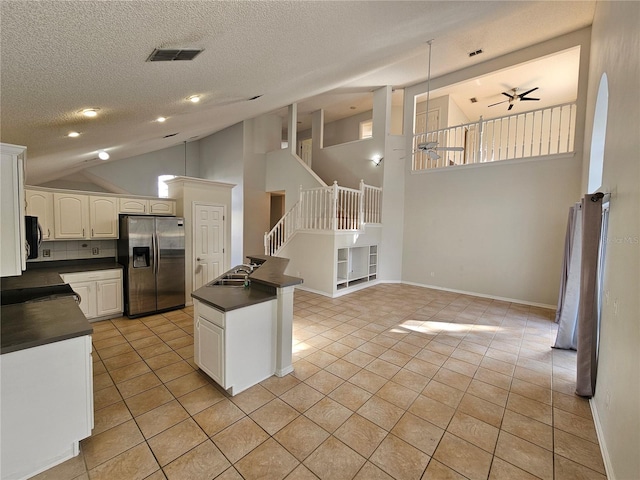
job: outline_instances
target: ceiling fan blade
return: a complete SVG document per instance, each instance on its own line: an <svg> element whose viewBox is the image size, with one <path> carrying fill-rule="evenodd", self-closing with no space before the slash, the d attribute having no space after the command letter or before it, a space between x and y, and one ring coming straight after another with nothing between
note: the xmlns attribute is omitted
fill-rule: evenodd
<svg viewBox="0 0 640 480"><path fill-rule="evenodd" d="M514 96L508 93L504 92L502 92L502 95L504 95L508 97L513 100L514 98Z"/></svg>
<svg viewBox="0 0 640 480"><path fill-rule="evenodd" d="M523 93L518 95L521 99L530 93L531 93L539 88L540 87L536 87L534 88L529 90Z"/></svg>
<svg viewBox="0 0 640 480"><path fill-rule="evenodd" d="M508 112L509 111L513 108L514 104L510 104L508 108Z"/></svg>
<svg viewBox="0 0 640 480"><path fill-rule="evenodd" d="M496 103L489 105L487 106L490 107L504 103L508 102L508 100L506 101L504 101Z"/></svg>
<svg viewBox="0 0 640 480"><path fill-rule="evenodd" d="M430 150L426 152L428 156L431 160L436 160L440 158L440 154L439 156L434 150Z"/></svg>
<svg viewBox="0 0 640 480"><path fill-rule="evenodd" d="M538 101L541 99L537 98L521 97L520 100L523 101Z"/></svg>
<svg viewBox="0 0 640 480"><path fill-rule="evenodd" d="M464 151L464 147L435 147L435 150L446 151Z"/></svg>
<svg viewBox="0 0 640 480"><path fill-rule="evenodd" d="M430 142L426 142L420 143L417 145L417 149L422 151L426 151L434 148L437 146L437 142L431 141Z"/></svg>

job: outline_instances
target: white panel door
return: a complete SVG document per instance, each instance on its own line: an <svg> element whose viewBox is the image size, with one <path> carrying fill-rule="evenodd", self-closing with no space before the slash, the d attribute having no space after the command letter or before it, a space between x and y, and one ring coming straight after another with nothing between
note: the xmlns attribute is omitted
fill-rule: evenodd
<svg viewBox="0 0 640 480"><path fill-rule="evenodd" d="M215 205L194 203L193 240L194 244L193 249L194 273L193 290L197 289L214 279L224 272L224 207Z"/></svg>

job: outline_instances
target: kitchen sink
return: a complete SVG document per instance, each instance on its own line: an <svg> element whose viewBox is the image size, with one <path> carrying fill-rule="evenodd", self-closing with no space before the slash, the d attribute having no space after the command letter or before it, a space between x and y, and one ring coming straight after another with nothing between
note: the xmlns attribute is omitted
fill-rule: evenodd
<svg viewBox="0 0 640 480"><path fill-rule="evenodd" d="M240 287L244 287L245 281L244 276L241 278L219 278L208 284L208 286L225 286Z"/></svg>
<svg viewBox="0 0 640 480"><path fill-rule="evenodd" d="M240 280L245 281L243 280L247 277L247 273L227 273L222 275L219 279L230 280Z"/></svg>

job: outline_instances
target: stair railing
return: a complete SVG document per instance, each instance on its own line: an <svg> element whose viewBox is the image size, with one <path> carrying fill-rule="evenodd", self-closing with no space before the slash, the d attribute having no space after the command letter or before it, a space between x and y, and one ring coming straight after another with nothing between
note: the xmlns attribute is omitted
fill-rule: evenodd
<svg viewBox="0 0 640 480"><path fill-rule="evenodd" d="M362 229L365 223L381 223L381 188L367 185L361 180L359 189L354 189L338 186L337 182L330 186L307 189L300 188L298 201L276 224L264 237L265 255L275 255L286 244L297 231L358 231Z"/></svg>

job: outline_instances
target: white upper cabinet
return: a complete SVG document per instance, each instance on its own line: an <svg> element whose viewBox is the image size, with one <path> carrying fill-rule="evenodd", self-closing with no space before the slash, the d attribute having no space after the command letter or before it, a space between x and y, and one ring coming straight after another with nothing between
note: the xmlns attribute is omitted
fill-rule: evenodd
<svg viewBox="0 0 640 480"><path fill-rule="evenodd" d="M95 239L118 238L118 199L113 197L93 196L89 196L90 214L90 221L91 225L90 238Z"/></svg>
<svg viewBox="0 0 640 480"><path fill-rule="evenodd" d="M42 229L42 239L45 241L54 239L54 221L53 194L47 191L31 190L25 190L26 196L26 214L30 216L35 216L38 218L38 222Z"/></svg>
<svg viewBox="0 0 640 480"><path fill-rule="evenodd" d="M21 275L22 271L26 269L26 261L27 255L26 248L24 194L24 164L26 153L26 147L7 144L0 144L1 161L0 166L0 224L0 239L2 247L0 249L0 276L8 276Z"/></svg>
<svg viewBox="0 0 640 480"><path fill-rule="evenodd" d="M153 200L149 200L149 213L155 215L175 215L176 208L176 204L174 200L169 200L155 199Z"/></svg>
<svg viewBox="0 0 640 480"><path fill-rule="evenodd" d="M149 199L123 198L119 198L119 213L125 213L144 214L148 213L149 207Z"/></svg>
<svg viewBox="0 0 640 480"><path fill-rule="evenodd" d="M89 238L89 199L88 195L64 193L53 193L54 205L54 233L55 239L82 239Z"/></svg>

